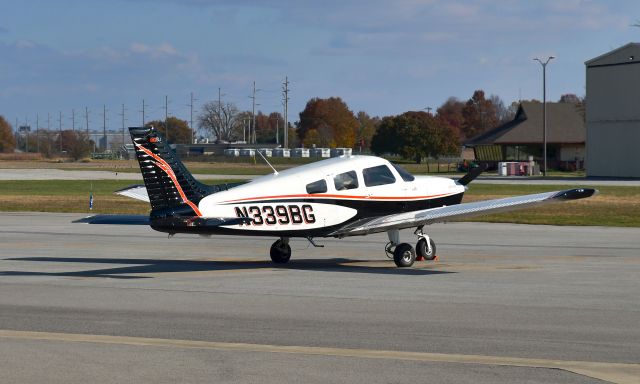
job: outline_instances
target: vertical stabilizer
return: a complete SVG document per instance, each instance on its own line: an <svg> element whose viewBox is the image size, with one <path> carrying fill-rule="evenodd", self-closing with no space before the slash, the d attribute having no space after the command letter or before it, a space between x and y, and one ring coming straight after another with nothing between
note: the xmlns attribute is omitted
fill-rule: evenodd
<svg viewBox="0 0 640 384"><path fill-rule="evenodd" d="M169 145L154 127L131 127L129 129L151 205L151 218L158 218L174 216L202 216L198 208L198 204L203 197L217 191L212 187L198 182L186 168Z"/></svg>

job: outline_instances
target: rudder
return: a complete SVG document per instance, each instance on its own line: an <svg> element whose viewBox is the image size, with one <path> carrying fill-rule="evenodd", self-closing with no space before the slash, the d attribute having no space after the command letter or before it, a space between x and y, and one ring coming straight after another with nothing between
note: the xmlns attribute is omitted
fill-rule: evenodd
<svg viewBox="0 0 640 384"><path fill-rule="evenodd" d="M184 165L162 135L154 127L130 127L129 131L132 139L151 206L150 218L159 218L177 216L203 216L198 208L198 204L202 198L219 190L216 186L208 186L196 180Z"/></svg>

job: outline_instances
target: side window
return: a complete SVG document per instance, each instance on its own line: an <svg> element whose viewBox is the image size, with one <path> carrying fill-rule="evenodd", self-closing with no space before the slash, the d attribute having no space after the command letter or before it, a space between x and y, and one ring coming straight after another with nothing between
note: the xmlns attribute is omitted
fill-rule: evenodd
<svg viewBox="0 0 640 384"><path fill-rule="evenodd" d="M404 181L412 181L416 178L414 176L410 174L410 173L400 166L396 164L392 163L392 164L396 170L400 175Z"/></svg>
<svg viewBox="0 0 640 384"><path fill-rule="evenodd" d="M326 181L323 179L311 183L306 185L306 190L308 194L323 193L327 192L327 186Z"/></svg>
<svg viewBox="0 0 640 384"><path fill-rule="evenodd" d="M358 183L357 176L355 171L351 171L336 175L334 178L334 184L337 191L353 189L358 188Z"/></svg>
<svg viewBox="0 0 640 384"><path fill-rule="evenodd" d="M368 187L391 184L396 181L394 176L390 169L385 165L381 165L375 167L367 168L363 169L363 173L364 183Z"/></svg>

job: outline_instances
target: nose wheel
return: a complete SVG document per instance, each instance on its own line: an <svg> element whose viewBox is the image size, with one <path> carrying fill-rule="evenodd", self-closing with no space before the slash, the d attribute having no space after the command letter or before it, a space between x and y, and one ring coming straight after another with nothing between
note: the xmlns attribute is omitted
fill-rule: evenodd
<svg viewBox="0 0 640 384"><path fill-rule="evenodd" d="M416 244L416 248L417 260L433 260L437 258L436 253L436 247L435 243L432 239L427 236L420 238Z"/></svg>

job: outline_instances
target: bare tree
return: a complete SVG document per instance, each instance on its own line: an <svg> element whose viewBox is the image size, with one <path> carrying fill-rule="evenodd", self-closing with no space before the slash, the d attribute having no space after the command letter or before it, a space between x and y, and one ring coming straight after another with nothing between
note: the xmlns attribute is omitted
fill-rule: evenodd
<svg viewBox="0 0 640 384"><path fill-rule="evenodd" d="M237 138L242 125L238 108L232 103L221 103L217 101L212 101L205 103L202 107L202 112L198 118L199 127L208 131L215 136L216 142L226 141L230 141Z"/></svg>
<svg viewBox="0 0 640 384"><path fill-rule="evenodd" d="M499 123L502 124L506 123L512 120L515 114L512 114L510 109L506 106L503 100L497 95L491 95L489 99L495 108L496 117Z"/></svg>

